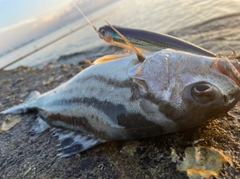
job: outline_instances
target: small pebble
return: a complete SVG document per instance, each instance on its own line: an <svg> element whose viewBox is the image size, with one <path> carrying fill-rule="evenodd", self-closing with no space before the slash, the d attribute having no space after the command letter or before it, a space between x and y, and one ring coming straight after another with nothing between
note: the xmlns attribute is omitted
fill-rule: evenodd
<svg viewBox="0 0 240 179"><path fill-rule="evenodd" d="M23 81L24 79L25 78L21 77L17 80L19 81Z"/></svg>
<svg viewBox="0 0 240 179"><path fill-rule="evenodd" d="M91 65L92 63L90 60L86 59L81 61L80 60L79 65L83 65L86 64Z"/></svg>
<svg viewBox="0 0 240 179"><path fill-rule="evenodd" d="M12 82L11 81L11 79L7 79L3 82L6 83Z"/></svg>
<svg viewBox="0 0 240 179"><path fill-rule="evenodd" d="M66 64L62 64L61 67L62 68L66 68Z"/></svg>
<svg viewBox="0 0 240 179"><path fill-rule="evenodd" d="M72 77L76 74L73 73L71 73L66 76L68 77Z"/></svg>

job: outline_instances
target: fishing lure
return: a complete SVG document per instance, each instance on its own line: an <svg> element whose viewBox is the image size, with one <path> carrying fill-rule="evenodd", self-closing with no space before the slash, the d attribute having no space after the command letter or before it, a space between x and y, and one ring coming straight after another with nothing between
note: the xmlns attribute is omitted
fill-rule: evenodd
<svg viewBox="0 0 240 179"><path fill-rule="evenodd" d="M162 49L169 48L177 50L180 50L200 55L212 57L216 57L217 56L213 53L203 48L186 41L166 34L161 33L157 33L143 30L126 28L125 27L113 26L127 39L128 39L131 44L140 49L146 51L158 51ZM109 43L126 49L129 47L121 37L116 32L113 28L108 25L99 28L98 33L99 33L99 37Z"/></svg>
<svg viewBox="0 0 240 179"><path fill-rule="evenodd" d="M157 33L143 30L126 28L117 26L113 26L109 24L99 28L98 30L85 15L73 0L72 0L73 4L98 34L100 38L113 45L132 50L133 46L142 50L140 51L158 51L167 48L184 51L200 55L212 57L216 57L215 54L203 48L191 43L175 37L165 34ZM114 59L119 57L119 55L116 56L106 57L108 59L106 61ZM97 60L96 64L97 63L105 61L104 57L101 60ZM120 56L123 57L124 55Z"/></svg>

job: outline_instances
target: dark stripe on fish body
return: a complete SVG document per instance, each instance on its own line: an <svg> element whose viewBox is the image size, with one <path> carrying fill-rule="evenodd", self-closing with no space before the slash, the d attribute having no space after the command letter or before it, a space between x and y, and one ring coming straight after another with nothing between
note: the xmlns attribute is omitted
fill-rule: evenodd
<svg viewBox="0 0 240 179"><path fill-rule="evenodd" d="M111 85L118 88L130 88L130 89L132 93L131 98L130 96L130 101L133 101L139 99L139 88L137 84L132 81L134 80L130 79L124 80L123 81L109 78L104 77L106 76L98 75L92 75L94 76L90 76L83 78L76 82L79 83L86 82L88 80L95 80L104 83L108 85Z"/></svg>
<svg viewBox="0 0 240 179"><path fill-rule="evenodd" d="M117 116L118 124L125 127L126 129L143 128L147 128L152 127L157 125L157 124L153 122L146 119L143 115L136 113L131 113L127 115L123 114L121 114Z"/></svg>
<svg viewBox="0 0 240 179"><path fill-rule="evenodd" d="M84 104L84 105L93 107L101 111L113 121L116 123L117 117L120 114L127 114L127 110L125 109L124 105L120 104L115 104L111 102L104 100L106 101L101 101L94 97L90 98L84 97L86 98L80 98L74 97L76 98L66 99L62 99L53 101L51 105L56 106L60 105L64 105L68 106L74 104Z"/></svg>
<svg viewBox="0 0 240 179"><path fill-rule="evenodd" d="M180 114L177 109L174 108L170 103L166 101L158 100L155 96L150 94L150 93L145 94L147 95L142 96L144 99L158 106L158 109L160 113L164 114L164 116L165 116L170 120L174 121L175 122L180 118L185 119L181 117L183 116L179 116L183 113Z"/></svg>
<svg viewBox="0 0 240 179"><path fill-rule="evenodd" d="M82 117L68 116L60 114L48 114L43 111L40 111L39 114L40 117L50 125L53 126L62 127L66 129L67 128L64 124L71 126L70 129L85 133L90 134L90 135L93 134L103 139L106 138L106 134L105 131L101 131L97 129L97 125L96 127L91 126L89 123L87 118L86 117ZM98 116L91 116L96 120L100 121L98 118ZM65 123L63 124L58 125L58 121Z"/></svg>
<svg viewBox="0 0 240 179"><path fill-rule="evenodd" d="M175 121L176 122L177 122L176 119L185 119L180 115L183 113L179 113L178 110L173 107L169 102L163 101L158 105L159 107L159 111L163 113L166 117Z"/></svg>
<svg viewBox="0 0 240 179"><path fill-rule="evenodd" d="M165 133L166 130L161 126L151 121L147 120L147 118L142 115L138 113L130 113L132 114L124 115L126 114L121 114L117 117L119 125L124 126L125 126L124 132L127 133L128 139L131 139L144 138L147 136L156 136Z"/></svg>

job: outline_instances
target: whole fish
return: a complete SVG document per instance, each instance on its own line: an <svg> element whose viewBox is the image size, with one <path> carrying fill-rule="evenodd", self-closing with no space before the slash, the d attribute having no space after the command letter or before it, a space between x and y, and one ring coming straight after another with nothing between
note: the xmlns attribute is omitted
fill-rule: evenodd
<svg viewBox="0 0 240 179"><path fill-rule="evenodd" d="M214 119L228 112L240 99L240 76L238 71L239 65L238 61L233 61L223 58L212 58L169 49L165 49L158 52L149 52L144 54L146 58L142 63L133 55L124 58L113 60L92 66L84 70L68 81L58 87L43 94L36 92L31 93L29 97L23 103L1 112L0 114L19 113L25 113L29 111L35 111L38 116L31 132L34 134L41 132L51 127L53 132L58 136L61 141L61 147L58 156L69 156L85 150L93 146L107 141L137 139L185 130L197 126L210 119Z"/></svg>
<svg viewBox="0 0 240 179"><path fill-rule="evenodd" d="M159 50L167 48L171 48L176 50L180 50L196 54L201 55L212 57L216 57L217 56L213 53L203 48L191 43L175 37L166 34L136 29L125 28L125 27L114 26L118 31L136 47L143 50L148 51L159 51ZM125 42L113 29L113 28L108 25L99 28L98 33L100 38L104 39L105 41L114 45L119 46L126 49L129 47Z"/></svg>

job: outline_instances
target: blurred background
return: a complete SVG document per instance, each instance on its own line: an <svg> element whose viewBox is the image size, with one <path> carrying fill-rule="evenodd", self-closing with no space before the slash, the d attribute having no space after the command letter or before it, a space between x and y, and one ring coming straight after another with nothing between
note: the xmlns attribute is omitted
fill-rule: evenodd
<svg viewBox="0 0 240 179"><path fill-rule="evenodd" d="M19 1L9 0L0 0L0 69L8 64L20 59L21 60L6 68L7 69L12 69L21 65L33 67L36 66L41 67L53 61L55 65L77 63L84 59L88 59L93 60L101 56L122 51L118 48L115 48L103 41L83 17L71 0L23 0ZM144 1L134 0L130 1L126 0L73 0L97 28L106 25L106 21L112 24L131 28L135 28L169 34L183 39L198 45L215 53L231 53L228 47L233 48L236 52L240 52L240 0L220 0L216 1L208 0L199 0L191 1L181 0L177 1L171 0L158 0Z"/></svg>

